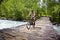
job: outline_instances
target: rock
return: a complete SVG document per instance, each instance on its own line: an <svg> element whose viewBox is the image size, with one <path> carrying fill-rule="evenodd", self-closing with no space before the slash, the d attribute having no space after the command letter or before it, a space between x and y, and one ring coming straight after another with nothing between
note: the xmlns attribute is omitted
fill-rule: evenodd
<svg viewBox="0 0 60 40"><path fill-rule="evenodd" d="M60 35L56 36L58 37L58 40L60 40Z"/></svg>
<svg viewBox="0 0 60 40"><path fill-rule="evenodd" d="M2 35L0 38L1 38L1 40L3 35L3 39L8 40L57 40L57 34L55 30L54 30L50 21L49 22L49 18L47 19L46 17L42 17L40 21L40 19L36 21L36 23L35 28L31 27L30 28L28 31L27 26L31 26L29 25L25 25L19 26L15 28L5 29L0 30L0 35Z"/></svg>

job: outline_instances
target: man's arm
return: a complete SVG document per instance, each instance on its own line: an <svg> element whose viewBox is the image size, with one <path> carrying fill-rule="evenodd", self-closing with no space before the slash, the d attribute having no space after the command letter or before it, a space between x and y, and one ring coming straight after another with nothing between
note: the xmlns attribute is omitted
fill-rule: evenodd
<svg viewBox="0 0 60 40"><path fill-rule="evenodd" d="M31 14L31 11L27 16L28 18Z"/></svg>

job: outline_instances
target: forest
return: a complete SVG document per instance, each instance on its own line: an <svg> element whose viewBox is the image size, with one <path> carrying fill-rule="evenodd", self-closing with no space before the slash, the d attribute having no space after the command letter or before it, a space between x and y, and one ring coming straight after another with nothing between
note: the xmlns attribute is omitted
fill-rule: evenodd
<svg viewBox="0 0 60 40"><path fill-rule="evenodd" d="M50 17L50 18L52 22L57 22L55 23L60 24L60 0L0 0L0 19L4 19L11 20L23 21L24 20L29 21L29 15L28 15L31 10L33 9L36 14L36 20L40 18L42 16L46 16Z"/></svg>

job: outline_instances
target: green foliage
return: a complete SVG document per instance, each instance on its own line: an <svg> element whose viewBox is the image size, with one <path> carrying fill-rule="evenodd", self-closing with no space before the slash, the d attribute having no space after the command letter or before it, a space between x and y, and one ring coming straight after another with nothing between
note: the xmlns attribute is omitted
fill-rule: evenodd
<svg viewBox="0 0 60 40"><path fill-rule="evenodd" d="M40 18L42 16L48 16L52 18L50 19L54 22L60 23L59 19L60 21L60 2L55 2L55 0L43 0L42 4L42 8L41 6L40 8L41 5L37 4L40 3L40 0L1 0L0 3L0 18L8 19L17 20L29 20L29 16L28 15L31 9L33 9L35 11L36 15L36 19Z"/></svg>
<svg viewBox="0 0 60 40"><path fill-rule="evenodd" d="M7 19L11 18L13 20L28 20L27 14L28 15L31 9L32 9L36 12L37 9L38 11L39 5L37 5L37 2L40 0L6 0L5 2L5 0L1 3L0 8L0 15L1 17L5 17Z"/></svg>
<svg viewBox="0 0 60 40"><path fill-rule="evenodd" d="M59 13L60 15L60 3L58 2L56 2L48 0L48 8L47 9L50 15L52 21L55 22L60 23L60 20L59 22L60 19L59 20L60 17Z"/></svg>

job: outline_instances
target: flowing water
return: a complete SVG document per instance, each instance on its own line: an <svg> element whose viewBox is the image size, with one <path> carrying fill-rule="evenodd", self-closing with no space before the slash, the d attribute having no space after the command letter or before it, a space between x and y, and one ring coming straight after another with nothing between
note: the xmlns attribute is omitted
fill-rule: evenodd
<svg viewBox="0 0 60 40"><path fill-rule="evenodd" d="M27 24L27 22L16 21L6 20L0 20L0 29L8 28L15 27L21 25Z"/></svg>
<svg viewBox="0 0 60 40"><path fill-rule="evenodd" d="M54 25L53 24L54 27L53 27L57 32L59 36L60 34L60 26Z"/></svg>

